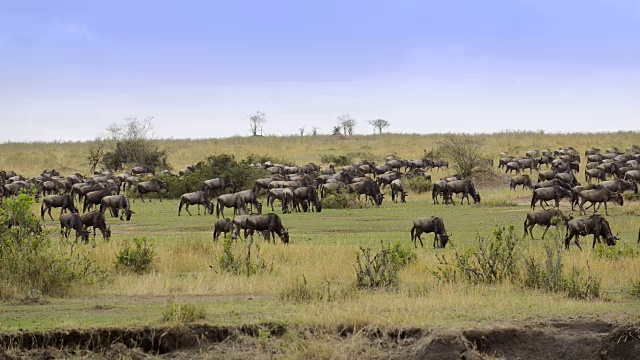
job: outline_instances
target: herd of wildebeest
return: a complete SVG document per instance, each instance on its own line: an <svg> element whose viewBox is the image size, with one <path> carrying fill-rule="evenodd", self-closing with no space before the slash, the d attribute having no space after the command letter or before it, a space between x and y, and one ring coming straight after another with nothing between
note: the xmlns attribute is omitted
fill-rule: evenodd
<svg viewBox="0 0 640 360"><path fill-rule="evenodd" d="M284 244L289 242L289 232L283 225L281 217L274 213L262 214L263 203L274 211L274 200L279 200L284 214L293 212L321 212L323 199L331 193L342 192L355 193L378 207L383 203L385 187L390 186L392 202L406 202L407 192L402 179L419 177L431 182L431 174L427 171L448 167L448 162L440 160L403 160L390 155L381 166L365 160L346 166L330 164L324 168L312 163L301 166L282 165L269 162L252 165L263 169L271 176L256 180L253 187L248 189L236 189L234 179L216 178L204 181L199 191L184 194L179 198L178 217L183 209L190 215L189 206L196 205L199 216L201 205L209 215L215 212L218 218L214 225L213 238L231 233L233 238L250 237L257 231L268 241L278 236ZM611 201L623 206L623 191L639 192L637 184L640 179L640 146L631 146L624 151L614 148L603 150L592 148L583 153L587 161L584 171L585 185L579 183L581 154L573 148L527 151L523 157L513 157L501 152L497 168L516 175L510 180L510 189L515 191L518 186L532 191L531 209L524 222L524 236L533 236L532 230L535 225L544 226L543 238L551 225L563 221L566 226L565 246L568 250L572 238L580 250L579 236L593 235L593 247L602 237L607 245L613 246L619 238L613 234L606 218L596 213L603 203L608 217L607 203ZM59 219L61 234L67 237L72 229L76 231L76 242L79 237L87 244L92 227L95 242L96 229L100 230L105 240L109 240L112 232L105 219L107 208L111 217L129 221L135 213L126 194L145 202L144 197L156 192L160 201L168 189L167 182L161 181L153 168L135 167L131 171L117 175L107 170L96 171L89 177L77 173L64 177L55 170L46 170L38 176L28 179L12 171L0 171L0 198L18 195L22 189L29 189L38 202L42 196L40 217L43 222L46 214L52 221L51 208L61 208ZM453 195L459 195L461 204L482 201L472 179L454 175L432 182L432 199L434 204L455 204ZM416 218L410 231L411 239L416 247L422 233L435 233L433 247L444 248L450 239L441 216ZM577 206L582 216L592 206L595 214L580 218L565 215L558 207L563 199L569 201L573 211ZM171 176L181 177L195 169L195 165L186 168L174 175L167 170L162 173ZM7 226L22 226L15 218L8 217ZM233 218L225 218L224 208L233 208ZM536 184L532 183L534 170L537 174ZM538 203L543 210L534 210Z"/></svg>

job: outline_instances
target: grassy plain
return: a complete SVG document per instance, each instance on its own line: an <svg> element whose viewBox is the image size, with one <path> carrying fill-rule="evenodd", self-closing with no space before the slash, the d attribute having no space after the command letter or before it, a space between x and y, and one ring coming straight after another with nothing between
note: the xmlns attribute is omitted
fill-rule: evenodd
<svg viewBox="0 0 640 360"><path fill-rule="evenodd" d="M111 281L104 284L73 289L70 299L49 299L41 304L4 303L0 308L0 329L4 331L159 325L168 302L174 300L192 302L204 308L207 314L204 323L231 325L271 322L331 328L343 325L413 326L435 328L465 328L507 323L518 323L583 318L622 322L640 322L640 300L628 294L632 281L640 281L640 256L624 256L612 261L596 257L590 247L590 237L582 240L584 252L574 247L563 255L568 270L573 264L603 280L604 299L588 301L569 299L563 295L527 290L516 284L480 286L439 282L431 272L437 266L436 253L448 256L468 247L477 247L477 236L490 237L495 226L514 226L520 237L530 198L529 191L508 192L506 175L489 187L480 187L484 204L447 206L432 204L430 196L410 194L407 204L394 204L386 199L381 207L346 210L325 209L320 213L296 213L283 216L283 222L289 229L292 242L289 246L260 243L260 258L273 265L273 273L247 277L221 273L217 266L222 244L212 242L213 216L177 216L178 202L174 200L131 203L136 214L130 223L108 218L114 234L110 243L104 243L99 235L90 256L111 274ZM177 169L214 153L229 152L241 158L251 153L266 154L300 163L319 162L319 154L368 153L380 158L394 152L405 158L419 157L423 151L437 145L443 135L390 135L357 137L346 139L335 137L290 137L236 138L216 140L159 140L158 145L169 150L171 162ZM452 234L451 246L436 251L431 247L432 235L424 235L425 247L417 249L418 260L402 271L400 288L396 291L348 291L355 279L354 262L359 246L379 248L381 241L411 247L409 231L416 217L440 215ZM572 146L582 152L590 146L605 148L612 146L624 147L640 143L640 134L633 132L605 134L580 134L504 133L481 136L486 140L485 153L497 155L500 151L518 154L530 149ZM34 174L45 168L55 167L63 172L83 171L82 156L91 143L62 143L58 144L0 144L0 168L14 169L20 173ZM157 252L154 271L146 275L121 274L115 271L115 256L125 242L137 236L147 236ZM627 201L623 207L611 206L609 219L613 230L623 239L618 243L640 250L636 243L640 203ZM329 283L333 294L344 291L351 295L342 300L299 303L280 299L278 295L304 278L310 287L324 292ZM524 239L518 245L521 254L542 254L544 241ZM233 246L237 254L245 253L247 243L240 241ZM46 226L54 230L58 223L48 220ZM543 230L537 228L533 230L538 240ZM434 179L446 173L434 171ZM563 210L571 212L564 203Z"/></svg>

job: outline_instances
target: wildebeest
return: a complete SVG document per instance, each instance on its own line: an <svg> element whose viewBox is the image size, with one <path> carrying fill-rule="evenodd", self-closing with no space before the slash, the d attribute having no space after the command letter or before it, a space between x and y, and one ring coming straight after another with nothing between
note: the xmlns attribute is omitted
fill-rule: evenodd
<svg viewBox="0 0 640 360"><path fill-rule="evenodd" d="M636 182L640 181L640 170L634 169L626 172L624 176L624 179L628 181L636 181Z"/></svg>
<svg viewBox="0 0 640 360"><path fill-rule="evenodd" d="M550 180L554 179L557 173L558 172L552 169L551 170L539 171L538 174L538 182L547 181L545 180Z"/></svg>
<svg viewBox="0 0 640 360"><path fill-rule="evenodd" d="M555 175L555 178L563 181L571 186L576 186L580 185L572 172L568 173L559 173Z"/></svg>
<svg viewBox="0 0 640 360"><path fill-rule="evenodd" d="M598 182L605 181L606 179L606 174L602 169L594 168L592 169L585 169L585 180L590 184L592 179L596 178Z"/></svg>
<svg viewBox="0 0 640 360"><path fill-rule="evenodd" d="M408 195L406 191L404 190L402 181L401 179L397 179L392 181L391 185L391 189L392 201L397 203L398 197L399 197L401 202L404 203L406 202L406 196Z"/></svg>
<svg viewBox="0 0 640 360"><path fill-rule="evenodd" d="M536 159L530 158L519 158L514 160L515 161L519 164L519 168L520 170L529 169L531 174L533 169L537 170L538 168L538 163Z"/></svg>
<svg viewBox="0 0 640 360"><path fill-rule="evenodd" d="M504 167L505 169L505 173L510 173L514 171L518 174L520 173L520 164L516 161L512 161L507 163L506 163Z"/></svg>
<svg viewBox="0 0 640 360"><path fill-rule="evenodd" d="M213 206L209 199L204 191L198 191L196 192L188 193L181 195L178 213L178 216L180 216L183 205L190 216L192 215L188 209L190 205L197 205L198 215L200 215L200 205L203 205L210 215L213 213Z"/></svg>
<svg viewBox="0 0 640 360"><path fill-rule="evenodd" d="M390 185L394 180L399 179L401 178L401 174L398 172L387 172L383 174L378 175L376 179L376 183L383 189L387 186L385 185Z"/></svg>
<svg viewBox="0 0 640 360"><path fill-rule="evenodd" d="M217 198L216 211L217 218L219 218L221 214L224 218L224 207L234 208L233 216L239 215L241 211L246 214L247 212L246 205L243 197L237 193L230 194L225 194L221 195Z"/></svg>
<svg viewBox="0 0 640 360"><path fill-rule="evenodd" d="M580 218L571 220L568 222L565 240L565 247L568 251L571 239L575 237L575 243L581 251L582 249L579 243L579 237L594 234L593 247L595 247L595 243L599 240L602 235L605 238L606 244L610 246L614 246L619 238L612 233L608 221L600 215L592 215L586 218Z"/></svg>
<svg viewBox="0 0 640 360"><path fill-rule="evenodd" d="M311 186L303 187L298 188L293 191L294 197L294 206L298 212L300 210L300 206L304 201L308 201L311 204L313 204L316 212L321 212L322 208L322 204L318 196L317 192L315 188Z"/></svg>
<svg viewBox="0 0 640 360"><path fill-rule="evenodd" d="M233 231L233 223L231 219L227 218L223 218L216 221L214 225L213 238L216 242L217 241L220 234L224 232L224 237L226 237L228 233Z"/></svg>
<svg viewBox="0 0 640 360"><path fill-rule="evenodd" d="M136 214L130 208L130 204L129 200L126 195L113 195L104 197L101 201L100 210L104 215L104 213L108 207L112 217L117 217L119 210L124 210L120 216L120 220L123 220L123 217L125 217L126 221L130 221L132 214Z"/></svg>
<svg viewBox="0 0 640 360"><path fill-rule="evenodd" d="M257 215L262 213L262 205L258 200L256 192L252 189L237 192L238 195L242 196L246 204L251 206L248 210L252 212L253 212L253 209L254 205L257 211Z"/></svg>
<svg viewBox="0 0 640 360"><path fill-rule="evenodd" d="M60 220L61 234L67 238L71 230L72 229L76 230L76 242L79 236L81 237L83 242L87 243L88 241L89 232L86 229L80 217L77 212L76 213L72 213L61 215Z"/></svg>
<svg viewBox="0 0 640 360"><path fill-rule="evenodd" d="M322 200L329 193L335 192L339 192L346 187L345 183L341 182L336 182L332 183L327 183L322 185L320 189L320 193Z"/></svg>
<svg viewBox="0 0 640 360"><path fill-rule="evenodd" d="M533 192L531 203L531 207L534 211L536 202L540 201L540 206L544 209L543 201L555 200L555 208L559 208L559 201L563 198L571 198L572 191L558 186L554 186L552 187L548 187L536 189Z"/></svg>
<svg viewBox="0 0 640 360"><path fill-rule="evenodd" d="M549 180L536 183L533 187L534 189L547 188L558 186L569 190L573 187L571 185L559 179L552 179L554 180Z"/></svg>
<svg viewBox="0 0 640 360"><path fill-rule="evenodd" d="M41 206L41 219L44 221L45 212L47 212L52 220L53 220L51 213L51 208L61 208L61 215L67 210L72 213L76 213L78 212L73 203L72 197L68 194L63 194L61 195L50 195L45 197Z"/></svg>
<svg viewBox="0 0 640 360"><path fill-rule="evenodd" d="M282 194L282 209L283 213L288 213L290 214L292 212L294 195L292 190L290 189L292 188L284 188Z"/></svg>
<svg viewBox="0 0 640 360"><path fill-rule="evenodd" d="M457 180L446 183L446 189L443 197L446 205L450 199L453 205L456 203L453 200L452 195L462 193L461 204L463 204L464 199L467 199L468 204L470 204L469 195L474 199L474 203L479 203L481 199L479 193L476 192L475 187L473 183L470 179L463 180Z"/></svg>
<svg viewBox="0 0 640 360"><path fill-rule="evenodd" d="M382 204L384 196L380 191L376 184L370 181L362 182L348 184L347 190L358 194L358 199L361 195L365 195L367 199L370 199L372 203L378 206Z"/></svg>
<svg viewBox="0 0 640 360"><path fill-rule="evenodd" d="M112 191L106 189L102 190L93 191L88 193L84 196L83 210L83 214L84 213L91 209L95 204L96 208L101 202L104 197L112 195Z"/></svg>
<svg viewBox="0 0 640 360"><path fill-rule="evenodd" d="M600 183L600 187L606 188L611 191L616 192L622 193L626 191L634 191L637 195L638 191L638 184L634 181L628 181L620 179L614 180L604 181Z"/></svg>
<svg viewBox="0 0 640 360"><path fill-rule="evenodd" d="M235 192L235 181L229 180L222 178L213 178L215 179L204 180L202 187L202 191L208 194L215 190L220 190L231 189Z"/></svg>
<svg viewBox="0 0 640 360"><path fill-rule="evenodd" d="M246 220L246 225L248 233L253 240L253 234L255 230L260 232L269 231L275 244L275 234L278 235L283 243L288 244L289 242L289 233L284 227L279 216L273 213L263 215L250 215Z"/></svg>
<svg viewBox="0 0 640 360"><path fill-rule="evenodd" d="M144 202L143 195L148 193L155 192L159 194L159 200L162 202L161 194L168 190L167 183L161 181L157 179L152 179L146 182L142 182L137 185L138 194L141 200ZM135 197L134 200L135 202Z"/></svg>
<svg viewBox="0 0 640 360"><path fill-rule="evenodd" d="M514 190L515 192L517 185L522 185L522 189L524 190L526 188L532 189L532 184L530 176L526 174L522 174L524 175L519 175L511 178L510 183L510 190Z"/></svg>
<svg viewBox="0 0 640 360"><path fill-rule="evenodd" d="M96 228L98 228L101 232L105 241L109 241L111 235L111 231L110 226L107 226L106 223L104 213L98 210L96 210L91 212L84 214L80 217L82 222L86 228L92 227L93 229L94 241L96 234Z"/></svg>
<svg viewBox="0 0 640 360"><path fill-rule="evenodd" d="M446 184L447 182L443 180L440 180L433 183L432 184L432 199L434 204L439 204L438 197L439 196L443 196L443 200L444 200L444 196L446 192Z"/></svg>
<svg viewBox="0 0 640 360"><path fill-rule="evenodd" d="M545 235L552 223L553 218L558 217L566 223L573 217L564 215L560 210L556 209L547 209L545 210L538 210L529 212L524 222L524 237L526 237L528 233L532 239L535 239L533 235L532 230L535 225L546 226L542 236L543 241Z"/></svg>
<svg viewBox="0 0 640 360"><path fill-rule="evenodd" d="M580 209L580 214L587 214L583 205L589 201L594 208L594 214L599 206L599 204L604 203L605 209L605 214L608 215L607 204L608 200L615 200L621 207L623 204L623 198L621 194L616 192L613 192L606 188L598 188L600 189L584 190L578 193L579 201L578 205ZM598 206L594 205L598 204Z"/></svg>
<svg viewBox="0 0 640 360"><path fill-rule="evenodd" d="M420 241L422 248L424 246L420 236L423 233L429 233L433 232L435 234L433 246L435 248L444 248L448 242L451 234L447 234L442 218L435 216L430 217L419 218L415 220L411 229L411 239L414 243L414 247L417 247L416 239Z"/></svg>
<svg viewBox="0 0 640 360"><path fill-rule="evenodd" d="M155 175L155 170L153 167L149 166L139 166L131 169L131 174L134 175L147 174L151 174Z"/></svg>

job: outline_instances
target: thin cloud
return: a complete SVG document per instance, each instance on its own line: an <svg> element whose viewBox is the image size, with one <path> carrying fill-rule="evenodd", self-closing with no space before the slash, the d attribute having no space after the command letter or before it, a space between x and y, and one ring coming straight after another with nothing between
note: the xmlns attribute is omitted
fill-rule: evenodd
<svg viewBox="0 0 640 360"><path fill-rule="evenodd" d="M60 41L66 42L67 41L79 41L93 45L103 43L104 39L91 29L88 25L79 23L72 23L56 21L51 26L48 33L49 39L57 42Z"/></svg>

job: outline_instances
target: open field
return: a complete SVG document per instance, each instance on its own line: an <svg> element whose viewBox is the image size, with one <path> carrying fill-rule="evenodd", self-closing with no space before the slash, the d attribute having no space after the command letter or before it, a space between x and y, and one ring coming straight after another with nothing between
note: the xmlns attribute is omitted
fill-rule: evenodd
<svg viewBox="0 0 640 360"><path fill-rule="evenodd" d="M110 273L110 282L73 289L70 298L44 300L39 303L7 303L0 305L0 331L7 333L63 329L154 327L166 326L161 317L170 301L191 302L206 311L205 318L196 322L201 325L229 326L277 324L306 329L333 329L377 327L461 330L559 322L590 321L617 324L640 324L640 301L629 293L633 282L640 281L640 247L637 243L640 209L640 202L627 201L623 206L610 205L608 221L621 239L616 247L631 247L635 255L620 256L614 260L598 257L591 249L592 236L581 238L582 252L574 246L564 254L565 268L577 267L601 279L603 298L596 300L574 300L561 293L552 294L526 289L518 282L493 285L476 285L440 282L432 273L438 265L435 253L450 258L458 251L477 246L479 237L490 238L495 226L514 226L518 237L522 237L524 219L529 209L530 191L508 191L508 177L501 174L489 184L478 187L483 203L475 205L433 205L430 195L410 194L406 204L394 204L388 199L379 207L343 210L324 209L321 213L296 213L282 215L283 223L290 231L291 245L269 244L258 241L260 258L273 266L273 272L249 277L220 273L218 266L223 247L211 239L215 216L190 216L177 216L178 200L131 203L135 214L130 222L107 218L114 234L110 242L104 243L99 234L89 256ZM251 153L270 155L299 163L319 162L319 154L370 154L379 159L393 151L404 158L415 158L439 143L441 135L391 135L344 138L334 137L293 137L237 138L217 140L159 140L157 145L170 151L169 161L178 169L215 153L233 153L240 159ZM432 249L433 234L424 234L425 247L416 249L417 260L402 270L400 287L394 291L369 291L353 289L355 256L360 246L378 249L381 243L400 243L405 248L412 248L409 232L414 218L432 215L442 216L452 237L446 249ZM640 142L640 134L633 132L622 133L550 135L539 133L505 133L482 136L486 142L484 152L497 158L500 151L521 155L525 150L573 146L582 153L590 146L623 148ZM0 144L0 169L13 169L20 173L35 175L44 169L53 167L64 173L75 171L86 172L81 160L90 143L63 143L59 144ZM115 271L114 260L124 243L138 236L146 236L158 252L153 271L145 275L122 274ZM337 299L330 301L321 300L301 303L280 298L280 294L305 280L309 287L320 292L330 291ZM539 240L543 230L537 226L533 231L538 240L520 239L517 248L520 255L543 255L545 242L553 242L551 229L545 241ZM237 254L246 253L247 241L237 241L233 247ZM58 242L57 221L47 220L46 227L56 231L50 236ZM331 355L333 350L320 347L317 354ZM564 201L561 207L565 213L573 213ZM432 176L437 179L447 173L434 171ZM291 350L288 354L304 357L304 353Z"/></svg>

